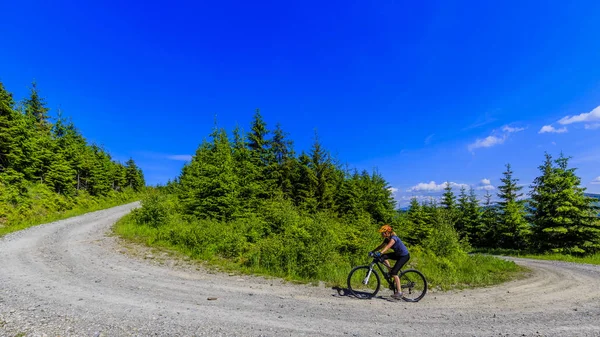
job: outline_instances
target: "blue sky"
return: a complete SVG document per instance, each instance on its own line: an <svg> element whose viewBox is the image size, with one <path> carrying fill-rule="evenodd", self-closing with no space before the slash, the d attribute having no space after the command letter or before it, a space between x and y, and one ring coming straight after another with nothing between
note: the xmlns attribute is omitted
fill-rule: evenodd
<svg viewBox="0 0 600 337"><path fill-rule="evenodd" d="M25 96L34 78L54 113L59 108L72 119L87 139L103 146L117 160L136 159L150 184L163 183L177 176L184 162L210 132L216 116L219 125L231 131L237 124L248 130L255 108L260 108L269 128L279 122L293 140L296 151L309 150L316 130L323 145L342 162L359 169L378 170L392 186L401 204L413 196L437 196L444 181L495 192L507 162L522 184L530 185L547 151L556 157L563 150L589 192L600 193L600 35L597 17L599 1L553 2L502 1L501 5L470 1L404 3L388 1L218 2L116 2L20 1L3 4L0 80L19 100Z"/></svg>

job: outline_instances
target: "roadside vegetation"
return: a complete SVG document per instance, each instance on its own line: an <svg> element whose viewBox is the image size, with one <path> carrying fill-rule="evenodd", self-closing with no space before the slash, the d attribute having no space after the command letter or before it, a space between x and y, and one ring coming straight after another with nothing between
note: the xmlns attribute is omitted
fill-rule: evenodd
<svg viewBox="0 0 600 337"><path fill-rule="evenodd" d="M382 241L376 230L385 223L391 224L410 249L412 257L408 265L424 272L433 289L447 289L491 285L517 277L524 270L512 262L484 255L469 255L473 247L459 227L463 206L458 206L454 197L450 197L442 204L413 202L409 212L398 211L388 183L378 172L357 171L343 166L323 147L316 133L310 152L295 153L293 143L279 125L269 130L258 109L247 133L237 127L231 134L216 125L208 138L201 143L191 161L185 165L178 177L148 194L142 201L142 206L121 220L114 229L119 235L145 244L173 249L191 257L228 270L267 275L303 282L320 282L343 286L351 267L369 262L367 254ZM478 216L483 213L482 208L468 209Z"/></svg>
<svg viewBox="0 0 600 337"><path fill-rule="evenodd" d="M45 102L39 94L36 83L32 84L29 97L20 102L16 102L0 81L0 236L35 225L139 200L145 187L144 175L132 159L123 164L113 161L109 153L98 146L87 142L72 122L65 119L59 114L54 123Z"/></svg>

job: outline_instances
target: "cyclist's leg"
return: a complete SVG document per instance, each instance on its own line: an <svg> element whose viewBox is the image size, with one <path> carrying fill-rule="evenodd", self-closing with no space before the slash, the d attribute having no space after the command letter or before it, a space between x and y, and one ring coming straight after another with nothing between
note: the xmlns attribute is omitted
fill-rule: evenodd
<svg viewBox="0 0 600 337"><path fill-rule="evenodd" d="M396 262L391 272L390 273L393 277L395 282L396 288L396 292L397 294L401 294L400 284L400 280L398 274L399 270L408 262L410 258L410 254L406 254L408 255L398 257Z"/></svg>

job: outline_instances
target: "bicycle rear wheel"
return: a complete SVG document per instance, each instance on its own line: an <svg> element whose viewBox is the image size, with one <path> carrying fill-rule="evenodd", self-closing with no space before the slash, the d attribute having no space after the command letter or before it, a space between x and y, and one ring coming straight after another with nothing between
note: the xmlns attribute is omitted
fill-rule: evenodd
<svg viewBox="0 0 600 337"><path fill-rule="evenodd" d="M401 291L403 292L403 300L411 302L417 302L422 299L425 295L427 291L427 282L423 274L415 269L409 269L402 272L400 276Z"/></svg>
<svg viewBox="0 0 600 337"><path fill-rule="evenodd" d="M348 290L357 298L362 299L369 299L376 295L380 287L380 278L378 274L375 270L371 270L369 266L359 266L352 269L348 276L347 281Z"/></svg>

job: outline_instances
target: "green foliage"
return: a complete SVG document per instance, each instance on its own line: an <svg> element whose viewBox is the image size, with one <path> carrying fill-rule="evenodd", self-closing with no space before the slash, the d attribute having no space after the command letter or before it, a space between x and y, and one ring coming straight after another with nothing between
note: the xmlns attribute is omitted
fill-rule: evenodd
<svg viewBox="0 0 600 337"><path fill-rule="evenodd" d="M233 142L230 142L225 130L215 127L208 140L202 141L191 161L184 166L178 179L156 193L149 193L142 202L142 207L132 212L119 229L123 235L142 237L148 244L174 247L194 257L256 273L266 273L291 279L343 281L352 266L365 262L366 253L381 243L381 238L375 230L383 223L390 223L397 228L410 247L427 251L431 259L442 256L453 264L456 258L463 259L468 245L460 240L454 226L453 214L448 209L418 205L404 218L395 211L396 204L389 185L378 172L342 170L316 136L312 148L296 157L280 126L276 129L272 138L258 110L251 125L251 132L246 135L237 127L233 130Z"/></svg>
<svg viewBox="0 0 600 337"><path fill-rule="evenodd" d="M519 192L524 187L518 185L518 179L513 178L513 172L510 164L506 164L506 172L502 172L504 176L501 180L503 185L499 186L500 191L498 194L501 200L498 209L498 218L499 222L495 239L497 241L500 248L525 249L527 246L530 233L529 225L526 220L526 212L524 202L521 198L524 194Z"/></svg>
<svg viewBox="0 0 600 337"><path fill-rule="evenodd" d="M122 165L113 161L106 151L94 145L90 146L76 129L72 122L68 122L59 114L55 125L50 122L49 110L34 81L29 96L17 107L11 95L0 82L0 225L3 233L67 214L73 214L105 205L111 205L118 201L130 201L131 194L124 184L125 171ZM141 171L136 167L134 188L138 191L142 190L145 184Z"/></svg>
<svg viewBox="0 0 600 337"><path fill-rule="evenodd" d="M532 187L530 207L534 236L534 245L539 252L548 252L576 254L580 255L593 253L600 250L600 222L597 216L599 208L593 205L594 199L584 195L585 188L580 187L580 180L575 174L575 169L568 168L568 159L562 155L553 162L551 155L547 154L544 164L539 167L541 175L536 178Z"/></svg>

